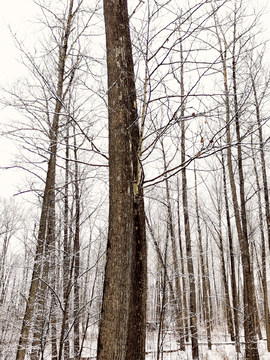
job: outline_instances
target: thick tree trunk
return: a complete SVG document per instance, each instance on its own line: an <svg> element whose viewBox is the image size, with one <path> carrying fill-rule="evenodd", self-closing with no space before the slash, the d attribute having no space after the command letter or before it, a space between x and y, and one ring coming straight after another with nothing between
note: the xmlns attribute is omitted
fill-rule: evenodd
<svg viewBox="0 0 270 360"><path fill-rule="evenodd" d="M129 126L131 141L132 153L133 187L133 238L132 253L131 276L130 302L129 313L127 348L126 360L145 360L146 321L147 280L147 251L144 202L143 183L143 171L141 161L141 157L143 137L145 113L145 105L143 111L141 123L141 128L139 128L138 119L133 61L131 41L129 32L129 28L126 28L125 40L128 77L128 87L129 91L128 102L128 108L130 109ZM145 88L148 81L145 79Z"/></svg>
<svg viewBox="0 0 270 360"><path fill-rule="evenodd" d="M143 196L141 194L141 199L133 204L133 221L134 230L132 254L131 286L130 293L130 309L128 327L127 350L126 360L141 360L145 359L145 349L146 327L146 307L147 285L147 274L146 259L147 255L146 238L145 220L143 200Z"/></svg>
<svg viewBox="0 0 270 360"><path fill-rule="evenodd" d="M145 355L146 294L146 243L143 198L143 193L141 188L140 165L138 159L139 132L136 123L137 116L135 87L127 6L126 1L114 0L104 0L104 11L106 34L108 81L109 129L109 191L110 195L109 212L109 227L103 298L98 344L97 360L128 359L143 359Z"/></svg>

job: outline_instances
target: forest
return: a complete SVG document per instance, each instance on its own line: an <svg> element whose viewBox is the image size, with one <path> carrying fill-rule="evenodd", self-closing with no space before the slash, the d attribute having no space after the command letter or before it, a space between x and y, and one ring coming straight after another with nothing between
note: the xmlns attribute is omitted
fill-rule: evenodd
<svg viewBox="0 0 270 360"><path fill-rule="evenodd" d="M9 29L25 71L14 83L0 85L1 118L0 138L10 141L16 149L8 166L1 167L1 172L16 171L20 179L14 196L0 200L0 359L7 360L128 360L225 359L265 360L270 358L270 327L269 310L270 266L269 141L270 137L269 122L270 80L268 42L264 29L265 7L252 0L133 0L56 0L34 0L37 15L29 20L30 41L16 30Z"/></svg>

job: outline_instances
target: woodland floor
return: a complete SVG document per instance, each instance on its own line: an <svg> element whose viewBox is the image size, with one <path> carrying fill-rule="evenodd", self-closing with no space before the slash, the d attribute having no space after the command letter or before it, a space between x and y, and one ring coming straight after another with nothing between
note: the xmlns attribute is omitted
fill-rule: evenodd
<svg viewBox="0 0 270 360"><path fill-rule="evenodd" d="M212 351L208 350L206 341L199 341L199 348L200 360L244 360L244 343L241 343L241 352L237 358L234 344L230 342L228 335L216 334L218 335L212 335ZM163 351L159 360L192 360L191 349L191 345L187 343L185 352L179 350L179 345L176 340L175 336L173 332L167 332L163 342ZM153 332L149 332L147 336L146 356L146 360L157 360L157 331ZM91 339L89 339L85 345L85 350L83 356L87 359L95 359L96 353L96 336ZM258 342L260 356L260 360L270 360L270 353L267 352L266 340L262 340Z"/></svg>

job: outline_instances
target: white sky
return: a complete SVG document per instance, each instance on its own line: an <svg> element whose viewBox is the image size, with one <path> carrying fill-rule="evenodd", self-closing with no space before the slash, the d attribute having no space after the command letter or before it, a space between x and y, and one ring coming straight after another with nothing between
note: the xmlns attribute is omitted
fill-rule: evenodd
<svg viewBox="0 0 270 360"><path fill-rule="evenodd" d="M0 71L0 87L4 87L13 83L23 74L24 68L19 61L19 53L16 49L11 35L8 26L12 27L12 31L18 34L19 38L29 44L33 41L31 21L33 21L37 8L33 0L9 0L4 3L1 8L0 22L1 44ZM21 175L14 171L4 171L0 170L0 196L8 197L16 193L16 186L14 186L20 179ZM7 166L16 149L9 140L0 138L0 167ZM1 105L0 110L0 127L5 121L5 116L9 113L5 109L3 110ZM270 39L270 31L269 12L264 14L265 26L268 30ZM270 3L266 6L270 9ZM270 51L269 53L269 63L270 61ZM260 5L266 2L262 1Z"/></svg>
<svg viewBox="0 0 270 360"><path fill-rule="evenodd" d="M23 39L29 43L31 43L31 33L28 31L30 27L29 20L31 20L31 15L35 13L36 6L32 0L9 0L4 3L1 8L0 23L1 43L0 72L0 87L9 87L20 77L24 70L24 66L19 61L20 57L13 40L8 26ZM4 171L0 170L0 196L9 197L13 195L16 191L16 186L13 185L20 181L20 174L16 171ZM9 165L9 160L13 155L17 148L7 139L0 138L0 167ZM1 105L0 110L0 126L2 126L5 121L6 116L11 116L6 108L3 110Z"/></svg>

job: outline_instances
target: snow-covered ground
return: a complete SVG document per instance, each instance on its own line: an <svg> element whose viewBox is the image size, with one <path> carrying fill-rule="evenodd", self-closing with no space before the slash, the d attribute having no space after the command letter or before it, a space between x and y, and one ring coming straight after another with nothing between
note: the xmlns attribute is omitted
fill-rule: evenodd
<svg viewBox="0 0 270 360"><path fill-rule="evenodd" d="M199 341L199 360L244 360L244 344L241 345L241 352L237 357L234 344L230 344L229 339L225 339L221 334L217 336L212 336L212 350L209 350L205 341ZM186 345L186 351L179 351L179 345L175 339L174 333L167 333L164 339L163 351L160 355L160 360L192 360L191 345ZM157 333L149 333L147 340L147 353L146 360L157 360ZM260 360L270 360L270 353L267 352L267 347L266 342L267 341L263 340L258 342L260 356Z"/></svg>
<svg viewBox="0 0 270 360"><path fill-rule="evenodd" d="M199 347L199 360L244 360L244 344L241 345L241 352L237 357L234 344L230 344L229 337L220 334L215 336L212 335L212 351L208 350L206 342L201 340ZM172 332L168 332L163 340L163 351L160 355L159 360L192 360L191 348L190 344L186 345L186 349L184 352L179 350L179 345L176 340L175 336ZM146 356L146 360L157 360L157 331L147 333ZM88 338L83 355L86 359L96 359L96 352L97 340L95 334L92 338ZM263 340L258 342L260 356L260 360L270 360L270 355L267 351L266 341Z"/></svg>

